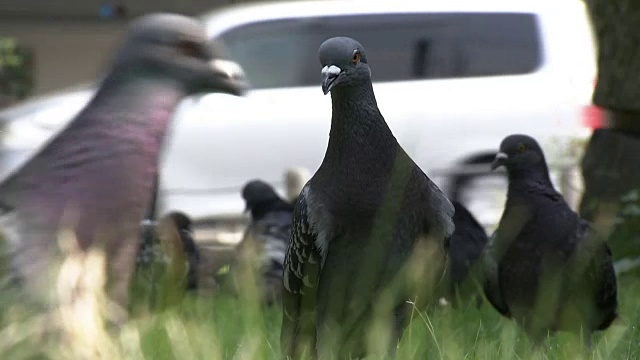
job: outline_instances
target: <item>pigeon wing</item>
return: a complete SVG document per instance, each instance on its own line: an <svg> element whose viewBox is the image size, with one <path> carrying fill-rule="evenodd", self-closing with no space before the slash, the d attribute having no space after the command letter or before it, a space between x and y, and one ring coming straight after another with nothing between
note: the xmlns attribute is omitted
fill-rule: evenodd
<svg viewBox="0 0 640 360"><path fill-rule="evenodd" d="M461 283L466 277L470 267L480 256L485 246L488 241L488 237L484 229L467 209L460 202L454 202L455 212L454 218L455 230L450 239L449 255L450 257L450 276L454 284Z"/></svg>
<svg viewBox="0 0 640 360"><path fill-rule="evenodd" d="M315 352L315 340L316 336L315 321L315 307L318 282L321 269L321 257L320 252L316 245L317 234L311 229L308 217L307 199L304 195L308 192L303 191L299 197L294 210L290 240L284 262L283 285L283 322L281 332L281 346L283 357L298 358L306 351L306 356L313 356Z"/></svg>
<svg viewBox="0 0 640 360"><path fill-rule="evenodd" d="M425 214L427 219L427 226L430 233L435 232L438 237L442 237L446 242L448 247L448 240L454 232L455 228L453 220L455 209L451 202L434 182L433 183L423 172L422 176L426 190L425 193L427 197L427 210Z"/></svg>
<svg viewBox="0 0 640 360"><path fill-rule="evenodd" d="M37 177L40 172L47 168L58 167L73 167L73 160L83 157L77 154L82 154L85 150L78 146L69 145L75 142L73 128L75 122L85 114L83 109L73 120L41 146L27 161L14 169L8 174L0 180L0 213L6 213L13 210L18 205L20 196L39 184Z"/></svg>
<svg viewBox="0 0 640 360"><path fill-rule="evenodd" d="M502 291L499 282L499 269L502 258L513 240L517 238L521 232L524 226L529 220L531 216L530 210L527 206L519 205L514 205L507 203L498 227L489 240L482 254L483 276L483 288L486 298L498 312L504 316L511 317L510 311L502 296Z"/></svg>

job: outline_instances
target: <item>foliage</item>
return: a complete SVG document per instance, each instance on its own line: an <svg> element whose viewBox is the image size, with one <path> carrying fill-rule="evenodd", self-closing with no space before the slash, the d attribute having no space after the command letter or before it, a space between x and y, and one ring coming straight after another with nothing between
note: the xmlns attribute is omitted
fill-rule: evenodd
<svg viewBox="0 0 640 360"><path fill-rule="evenodd" d="M0 104L9 101L24 99L32 93L34 86L34 57L32 49L20 43L14 38L6 37L8 38L0 38Z"/></svg>

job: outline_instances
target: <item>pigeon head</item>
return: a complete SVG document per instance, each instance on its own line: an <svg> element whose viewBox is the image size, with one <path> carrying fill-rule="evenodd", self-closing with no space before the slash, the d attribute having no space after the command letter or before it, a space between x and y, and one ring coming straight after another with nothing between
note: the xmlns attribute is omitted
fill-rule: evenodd
<svg viewBox="0 0 640 360"><path fill-rule="evenodd" d="M371 75L364 49L360 43L353 39L346 37L333 37L323 42L319 49L319 57L322 67L322 89L325 95L333 89L352 87L365 83L370 82Z"/></svg>
<svg viewBox="0 0 640 360"><path fill-rule="evenodd" d="M219 92L242 96L248 87L242 69L236 62L230 61L222 44L209 42L205 27L199 22L191 18L177 14L158 13L143 16L133 21L129 28L126 39L116 58L113 73L126 79L133 74L175 83L188 94L211 92Z"/></svg>
<svg viewBox="0 0 640 360"><path fill-rule="evenodd" d="M245 184L242 190L242 196L245 201L246 205L245 211L251 210L261 205L268 204L280 200L280 198L271 185L261 180L253 180Z"/></svg>
<svg viewBox="0 0 640 360"><path fill-rule="evenodd" d="M540 171L548 172L543 151L535 139L527 135L515 134L507 137L502 141L498 152L491 166L492 171L502 166L506 168L509 173Z"/></svg>

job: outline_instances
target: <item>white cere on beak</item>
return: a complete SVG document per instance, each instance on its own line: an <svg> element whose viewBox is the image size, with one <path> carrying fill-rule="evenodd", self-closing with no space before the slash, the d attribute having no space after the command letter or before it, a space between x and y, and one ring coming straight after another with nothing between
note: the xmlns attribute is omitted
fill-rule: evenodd
<svg viewBox="0 0 640 360"><path fill-rule="evenodd" d="M332 66L324 66L322 70L321 71L322 75L332 75L336 76L340 74L341 73L341 69L338 67L334 65L330 65Z"/></svg>
<svg viewBox="0 0 640 360"><path fill-rule="evenodd" d="M216 70L225 74L232 79L244 78L244 73L242 68L237 62L221 59L215 59L210 63Z"/></svg>

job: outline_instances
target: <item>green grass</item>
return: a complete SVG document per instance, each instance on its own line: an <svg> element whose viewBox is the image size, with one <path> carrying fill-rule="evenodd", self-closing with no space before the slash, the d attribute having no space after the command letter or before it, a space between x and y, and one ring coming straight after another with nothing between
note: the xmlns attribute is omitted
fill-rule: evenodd
<svg viewBox="0 0 640 360"><path fill-rule="evenodd" d="M145 311L140 307L133 318L118 332L112 331L90 336L86 330L83 335L88 337L81 349L92 348L94 352L86 358L134 359L279 359L279 340L281 312L279 307L260 308L252 294L239 299L226 293L209 296L187 295L182 301L164 310ZM397 352L397 359L631 359L640 358L640 286L636 278L623 278L619 280L620 311L623 321L616 323L606 331L594 335L594 351L587 355L582 353L580 339L572 334L562 333L548 339L542 351L534 351L526 337L512 321L502 318L486 302L477 308L473 301L457 309L445 306L427 314L414 311L410 325L406 330ZM4 310L0 315L0 352L6 359L59 358L83 358L55 335L44 335L42 330L50 326L31 314L8 292L3 292L0 297ZM82 310L75 315L82 316Z"/></svg>

